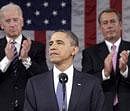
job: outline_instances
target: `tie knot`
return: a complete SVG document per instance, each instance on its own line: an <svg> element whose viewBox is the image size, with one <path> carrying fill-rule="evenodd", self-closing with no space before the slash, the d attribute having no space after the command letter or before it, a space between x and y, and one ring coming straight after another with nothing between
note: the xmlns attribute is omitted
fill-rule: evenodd
<svg viewBox="0 0 130 111"><path fill-rule="evenodd" d="M113 44L111 47L112 52L113 51L116 51L116 45Z"/></svg>
<svg viewBox="0 0 130 111"><path fill-rule="evenodd" d="M59 75L59 81L62 83L66 83L68 81L68 77L67 74L63 73L62 73L60 74Z"/></svg>
<svg viewBox="0 0 130 111"><path fill-rule="evenodd" d="M16 42L17 41L13 40L12 39L11 44L16 44Z"/></svg>

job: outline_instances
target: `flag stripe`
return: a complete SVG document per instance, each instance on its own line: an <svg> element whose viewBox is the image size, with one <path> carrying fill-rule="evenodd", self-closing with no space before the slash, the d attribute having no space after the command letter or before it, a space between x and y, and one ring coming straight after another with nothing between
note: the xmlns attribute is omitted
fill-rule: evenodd
<svg viewBox="0 0 130 111"><path fill-rule="evenodd" d="M98 0L85 0L85 33L84 31L85 35L84 33L85 37L85 41L84 39L85 43L85 47L88 47L96 43L96 8L97 2L96 1Z"/></svg>
<svg viewBox="0 0 130 111"><path fill-rule="evenodd" d="M97 18L97 22L96 26L97 24L96 29L97 29L96 36L96 43L99 43L103 41L103 36L100 30L99 29L98 16L102 10L109 8L110 6L109 0L102 0L104 1L100 0L97 0L97 7L96 8L97 12L97 16L96 14Z"/></svg>
<svg viewBox="0 0 130 111"><path fill-rule="evenodd" d="M110 0L110 7L117 10L121 13L122 13L122 0Z"/></svg>
<svg viewBox="0 0 130 111"><path fill-rule="evenodd" d="M46 44L46 31L35 31L34 34L35 40L43 43L44 44Z"/></svg>
<svg viewBox="0 0 130 111"><path fill-rule="evenodd" d="M130 0L122 0L122 14L123 28L123 37L122 35L123 39L124 39L128 41L130 41L130 36L129 38L130 34Z"/></svg>

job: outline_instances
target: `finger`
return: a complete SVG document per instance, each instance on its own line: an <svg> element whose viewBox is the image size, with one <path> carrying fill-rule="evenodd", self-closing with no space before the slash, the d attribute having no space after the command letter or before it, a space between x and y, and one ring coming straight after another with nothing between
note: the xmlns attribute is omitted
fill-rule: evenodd
<svg viewBox="0 0 130 111"><path fill-rule="evenodd" d="M29 38L27 38L27 41L30 46L31 44L31 39Z"/></svg>
<svg viewBox="0 0 130 111"><path fill-rule="evenodd" d="M120 64L126 64L126 63L125 59L121 58L119 60Z"/></svg>
<svg viewBox="0 0 130 111"><path fill-rule="evenodd" d="M121 66L126 65L127 65L128 59L121 57L119 60L119 64L121 64Z"/></svg>
<svg viewBox="0 0 130 111"><path fill-rule="evenodd" d="M127 50L127 53L129 57L130 51L130 50Z"/></svg>
<svg viewBox="0 0 130 111"><path fill-rule="evenodd" d="M125 51L127 50L125 50L121 52L120 55L120 56L124 55L129 56L129 50Z"/></svg>
<svg viewBox="0 0 130 111"><path fill-rule="evenodd" d="M22 46L27 48L30 47L31 43L31 41L28 37L25 41L24 39Z"/></svg>

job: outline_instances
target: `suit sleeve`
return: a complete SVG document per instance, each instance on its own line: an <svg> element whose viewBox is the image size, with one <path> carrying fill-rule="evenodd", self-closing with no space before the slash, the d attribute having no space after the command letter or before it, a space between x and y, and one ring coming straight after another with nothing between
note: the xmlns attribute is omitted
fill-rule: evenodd
<svg viewBox="0 0 130 111"><path fill-rule="evenodd" d="M30 53L29 52L29 56L31 59L32 63L29 69L28 68L29 73L27 73L31 75L30 76L41 73L48 71L48 67L46 61L45 46L43 44L39 43L35 42L37 43L33 42Z"/></svg>
<svg viewBox="0 0 130 111"><path fill-rule="evenodd" d="M25 98L24 107L24 111L36 111L36 105L35 100L35 96L34 92L33 87L30 80L28 80L28 81L25 92Z"/></svg>
<svg viewBox="0 0 130 111"><path fill-rule="evenodd" d="M95 56L97 55L93 54L91 54L93 53L89 51L92 49L89 49L85 50L87 49L83 50L82 55L82 71L93 75L97 77L102 81L103 80L102 76L102 72L103 66L101 62L102 61L99 61Z"/></svg>
<svg viewBox="0 0 130 111"><path fill-rule="evenodd" d="M91 108L92 110L90 111L103 111L104 103L104 96L103 91L101 87L101 85L99 81L97 82L96 80L93 90L92 97Z"/></svg>

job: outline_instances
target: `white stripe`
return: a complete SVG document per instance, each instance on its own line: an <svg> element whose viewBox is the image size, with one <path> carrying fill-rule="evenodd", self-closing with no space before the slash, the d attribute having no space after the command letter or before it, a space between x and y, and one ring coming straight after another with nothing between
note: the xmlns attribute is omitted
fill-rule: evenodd
<svg viewBox="0 0 130 111"><path fill-rule="evenodd" d="M74 66L79 70L81 70L82 67L81 66L82 52L83 47L84 49L84 36L85 38L84 31L84 17L85 19L84 15L85 11L84 13L84 8L85 0L72 0L72 13L71 17L72 15L72 21L71 19L72 23L71 21L72 25L71 23L72 28L72 32L73 32L78 36L79 40L80 49L79 52L75 57L74 62Z"/></svg>
<svg viewBox="0 0 130 111"><path fill-rule="evenodd" d="M98 23L98 16L101 11L110 7L110 3L109 0L97 0L97 32L96 30L97 34L95 35L97 35L96 39L97 43L101 42L103 39L102 33L100 31Z"/></svg>
<svg viewBox="0 0 130 111"><path fill-rule="evenodd" d="M34 35L34 31L33 31L26 30L22 31L23 35L28 38L28 37L32 39L33 41L35 39Z"/></svg>
<svg viewBox="0 0 130 111"><path fill-rule="evenodd" d="M30 37L33 41L34 39L34 31L30 31L24 30L26 31L22 31L22 32L25 37ZM0 30L0 38L4 37L5 35L4 31Z"/></svg>
<svg viewBox="0 0 130 111"><path fill-rule="evenodd" d="M122 15L123 29L123 36L122 36L124 40L130 41L130 0L122 0Z"/></svg>

